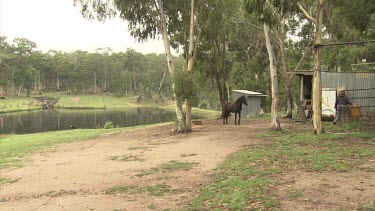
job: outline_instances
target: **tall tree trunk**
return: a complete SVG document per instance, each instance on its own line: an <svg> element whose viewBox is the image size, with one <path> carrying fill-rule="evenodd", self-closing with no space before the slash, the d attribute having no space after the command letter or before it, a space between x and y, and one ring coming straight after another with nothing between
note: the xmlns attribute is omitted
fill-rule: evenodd
<svg viewBox="0 0 375 211"><path fill-rule="evenodd" d="M284 80L284 84L287 94L287 102L286 111L283 117L291 119L292 117L292 103L291 84L291 77L289 76L288 69L289 69L287 63L286 59L286 55L284 43L286 39L285 24L285 17L281 17L280 28L280 32L281 30L280 39L280 53L282 64L282 76Z"/></svg>
<svg viewBox="0 0 375 211"><path fill-rule="evenodd" d="M176 129L178 133L185 132L186 130L186 126L184 117L184 113L182 107L182 103L178 98L178 97L175 92L175 83L174 79L175 75L175 71L172 59L171 49L170 42L168 37L166 23L163 5L162 0L157 0L157 5L159 10L160 20L160 32L161 32L166 53L166 57L169 71L172 79L172 84L173 96L175 105L177 121L177 127Z"/></svg>
<svg viewBox="0 0 375 211"><path fill-rule="evenodd" d="M21 93L22 87L22 83L18 88L17 95L15 96L19 97Z"/></svg>
<svg viewBox="0 0 375 211"><path fill-rule="evenodd" d="M133 75L133 85L134 85L133 89L136 89L136 80L135 71L136 73L135 68L135 59L133 62L132 77Z"/></svg>
<svg viewBox="0 0 375 211"><path fill-rule="evenodd" d="M318 0L317 16L315 28L316 27L314 47L314 63L313 86L313 94L312 99L313 103L312 104L313 120L314 132L321 135L324 131L321 118L322 116L322 107L321 103L322 99L322 95L321 72L321 59L322 49L321 45L322 41L322 34L323 12L323 6L324 0Z"/></svg>
<svg viewBox="0 0 375 211"><path fill-rule="evenodd" d="M57 78L56 85L57 91L60 91L60 80L58 75Z"/></svg>
<svg viewBox="0 0 375 211"><path fill-rule="evenodd" d="M38 78L38 92L41 96L42 92L42 83L40 73L39 71Z"/></svg>
<svg viewBox="0 0 375 211"><path fill-rule="evenodd" d="M162 85L165 78L167 69L166 68L163 74L163 76L160 83L158 93L162 92L161 91Z"/></svg>
<svg viewBox="0 0 375 211"><path fill-rule="evenodd" d="M188 73L189 80L193 81L193 73L194 55L194 50L195 46L194 37L194 17L195 13L194 0L191 0L191 10L190 29L190 35L189 42L190 40L189 46L188 65L187 69ZM188 96L186 100L186 130L190 132L192 129L191 114L192 116L192 96Z"/></svg>
<svg viewBox="0 0 375 211"><path fill-rule="evenodd" d="M221 105L222 107L229 101L230 97L229 77L229 73L225 68L225 40L225 38L223 43L224 45L222 48L220 44L220 42L216 39L215 38L214 43L215 47L216 46L215 50L217 50L214 52L216 61L213 62L216 64L216 78L219 90L220 97L221 101Z"/></svg>
<svg viewBox="0 0 375 211"><path fill-rule="evenodd" d="M224 80L225 88L227 96L226 98L227 100L230 99L230 83L229 79L230 77L229 72L226 68L226 35L224 34L223 42L222 53L222 67L224 74Z"/></svg>
<svg viewBox="0 0 375 211"><path fill-rule="evenodd" d="M94 93L97 93L97 75L95 71L94 74Z"/></svg>
<svg viewBox="0 0 375 211"><path fill-rule="evenodd" d="M103 87L104 85L103 90L105 93L107 90L107 72L105 68L104 73L104 84Z"/></svg>
<svg viewBox="0 0 375 211"><path fill-rule="evenodd" d="M216 80L219 92L221 106L223 107L228 100L226 97L227 96L221 79L219 74L220 73L216 73ZM218 70L216 71L218 72Z"/></svg>
<svg viewBox="0 0 375 211"><path fill-rule="evenodd" d="M31 89L28 85L26 88L27 93L27 97L30 97L31 91Z"/></svg>
<svg viewBox="0 0 375 211"><path fill-rule="evenodd" d="M0 99L4 99L5 98L4 95L3 87L0 87Z"/></svg>
<svg viewBox="0 0 375 211"><path fill-rule="evenodd" d="M279 108L278 109L279 99L278 78L277 74L276 63L275 55L273 47L271 43L269 32L269 28L267 24L265 23L263 24L266 43L266 45L269 57L270 67L271 84L272 96L271 117L271 129L277 131L281 130L281 129L278 112Z"/></svg>

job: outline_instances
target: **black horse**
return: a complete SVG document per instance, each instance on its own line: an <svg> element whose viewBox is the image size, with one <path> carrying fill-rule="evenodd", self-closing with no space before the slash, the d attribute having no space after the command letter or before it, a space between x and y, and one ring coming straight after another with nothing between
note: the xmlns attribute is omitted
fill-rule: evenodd
<svg viewBox="0 0 375 211"><path fill-rule="evenodd" d="M247 97L243 96L239 98L233 103L231 103L229 102L224 105L222 111L223 124L228 124L228 117L230 113L235 113L235 125L240 125L240 121L242 108L242 104L248 105L247 102L246 98ZM238 119L238 124L237 121L237 113L239 118Z"/></svg>

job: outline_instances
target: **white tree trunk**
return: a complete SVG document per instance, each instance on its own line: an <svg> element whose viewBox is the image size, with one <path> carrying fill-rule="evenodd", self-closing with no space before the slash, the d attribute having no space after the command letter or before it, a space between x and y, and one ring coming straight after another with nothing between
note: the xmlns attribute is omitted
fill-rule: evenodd
<svg viewBox="0 0 375 211"><path fill-rule="evenodd" d="M165 17L163 5L161 0L157 0L157 4L159 11L160 18L159 29L162 35L163 39L164 46L165 48L168 67L172 80L172 84L173 96L175 105L177 121L177 132L179 133L184 132L186 131L186 127L183 109L182 108L182 102L178 100L178 97L176 96L175 89L175 80L174 82L175 71L173 63L172 58L170 43L167 32L166 22Z"/></svg>
<svg viewBox="0 0 375 211"><path fill-rule="evenodd" d="M194 12L195 14L194 0L191 0L191 10L190 29L190 35L189 42L190 40L189 46L188 65L187 69L189 78L191 80L193 80L193 74L194 54L195 45L194 38ZM188 131L192 131L192 124L191 120L192 110L192 96L189 96L188 100L187 98L186 101L186 130Z"/></svg>
<svg viewBox="0 0 375 211"><path fill-rule="evenodd" d="M274 50L271 42L269 32L269 28L268 26L265 22L263 25L266 43L266 45L269 57L270 66L271 86L272 96L271 117L271 129L276 130L276 131L281 130L281 129L278 112L279 96L278 82L278 78L276 66L276 62Z"/></svg>
<svg viewBox="0 0 375 211"><path fill-rule="evenodd" d="M322 42L322 35L323 7L322 9L324 0L318 0L318 4L317 13L316 23L315 27L316 27L314 47L314 63L313 86L312 106L313 114L313 124L315 133L320 134L324 132L322 121L321 119L322 115L322 95L321 72L321 61L322 47L320 46Z"/></svg>

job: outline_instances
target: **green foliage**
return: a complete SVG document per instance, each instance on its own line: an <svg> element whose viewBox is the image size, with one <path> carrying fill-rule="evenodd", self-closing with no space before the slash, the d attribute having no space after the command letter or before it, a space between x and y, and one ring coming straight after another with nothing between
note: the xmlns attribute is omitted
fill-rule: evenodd
<svg viewBox="0 0 375 211"><path fill-rule="evenodd" d="M198 92L198 88L196 84L188 73L187 71L177 71L175 75L174 82L175 80L175 92L178 97L181 101L182 102L186 99L193 99L197 92Z"/></svg>
<svg viewBox="0 0 375 211"><path fill-rule="evenodd" d="M104 125L103 128L106 129L113 129L114 127L113 123L111 121L107 121Z"/></svg>

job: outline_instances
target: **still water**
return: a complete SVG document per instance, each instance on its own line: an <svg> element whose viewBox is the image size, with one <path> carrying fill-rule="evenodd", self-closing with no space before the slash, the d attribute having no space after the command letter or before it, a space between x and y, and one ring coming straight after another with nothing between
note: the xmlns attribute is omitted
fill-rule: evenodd
<svg viewBox="0 0 375 211"><path fill-rule="evenodd" d="M165 122L174 121L175 117L174 113L166 110L154 108L136 108L138 109L118 110L44 110L14 113L0 114L0 134L11 134L9 133L20 134L37 133L50 131L67 130L73 125L77 128L87 129L102 128L107 121L111 121L115 127L126 127L151 124Z"/></svg>

